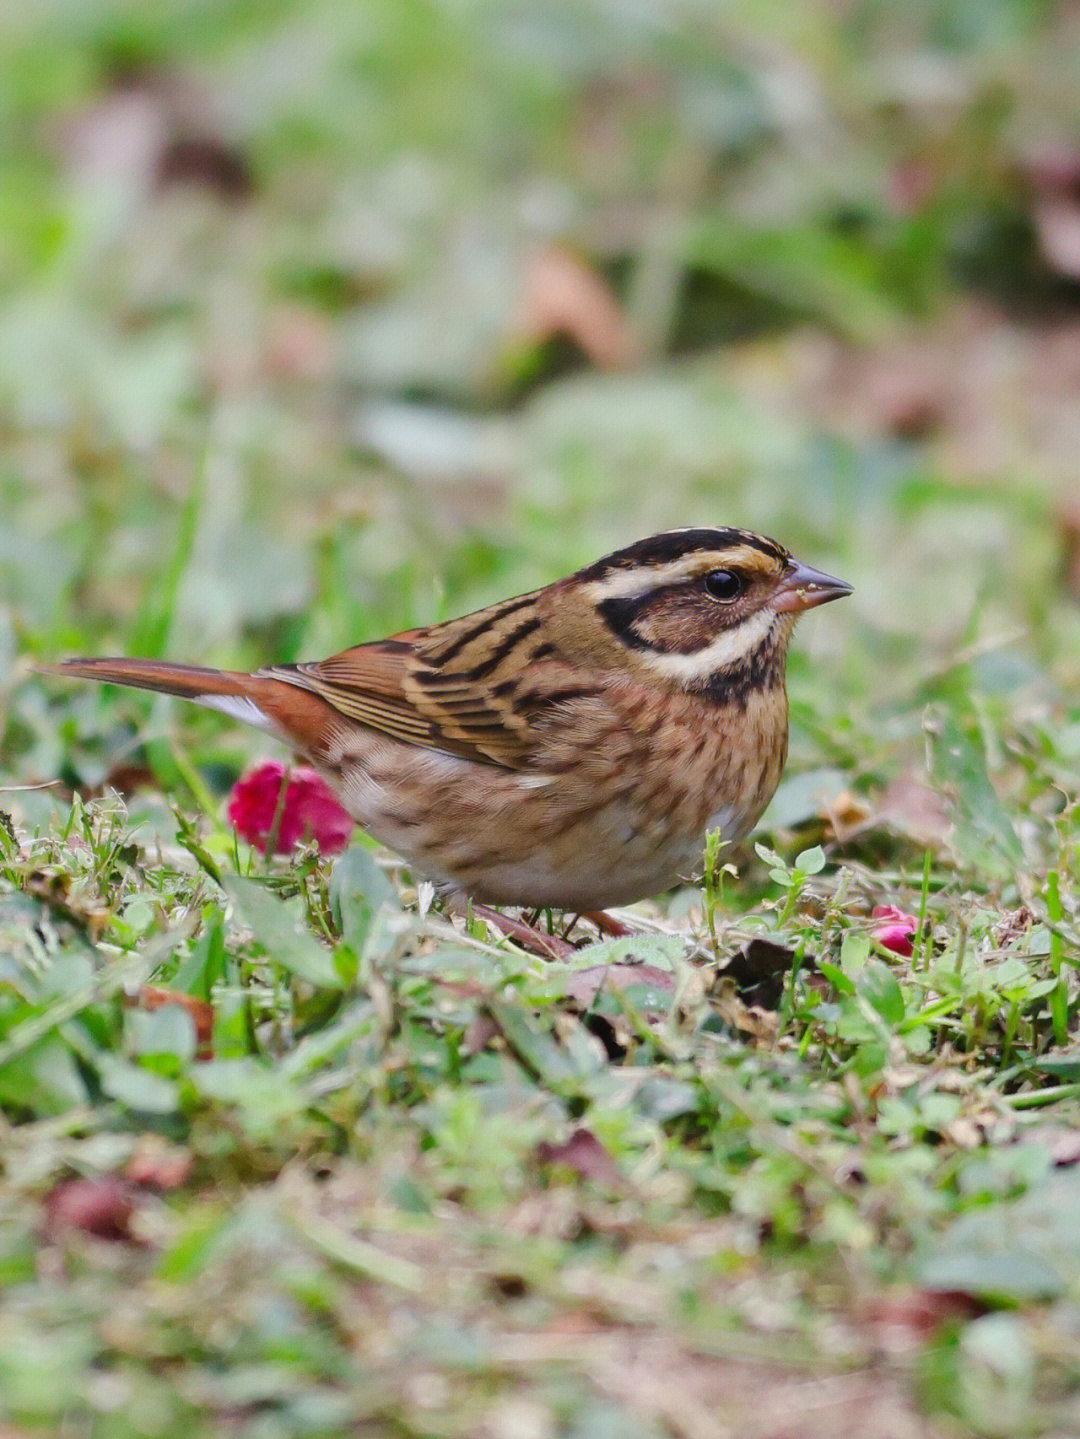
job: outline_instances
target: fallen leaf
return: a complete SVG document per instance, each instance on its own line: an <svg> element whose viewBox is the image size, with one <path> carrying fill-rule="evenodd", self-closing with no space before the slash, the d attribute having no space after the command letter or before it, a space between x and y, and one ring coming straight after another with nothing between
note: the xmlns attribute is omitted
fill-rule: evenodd
<svg viewBox="0 0 1080 1439"><path fill-rule="evenodd" d="M717 980L731 980L740 999L745 1004L755 1004L774 1010L782 998L785 982L794 964L795 954L789 947L755 936L728 960ZM814 962L804 958L803 969L811 968Z"/></svg>
<svg viewBox="0 0 1080 1439"><path fill-rule="evenodd" d="M1022 904L1015 910L1006 912L993 930L993 944L1001 950L1010 946L1012 942L1028 931L1035 922L1035 915L1028 906Z"/></svg>
<svg viewBox="0 0 1080 1439"><path fill-rule="evenodd" d="M835 799L824 807L824 815L826 823L826 836L843 842L850 838L862 828L872 816L872 809L865 799L846 789L839 793Z"/></svg>
<svg viewBox="0 0 1080 1439"><path fill-rule="evenodd" d="M147 765L123 762L113 765L109 770L101 786L89 793L96 794L104 793L106 789L111 789L125 798L141 789L158 787L156 777L151 769Z"/></svg>
<svg viewBox="0 0 1080 1439"><path fill-rule="evenodd" d="M500 1033L499 1028L488 1014L478 1014L468 1026L462 1040L462 1050L465 1055L472 1056L485 1050Z"/></svg>
<svg viewBox="0 0 1080 1439"><path fill-rule="evenodd" d="M46 1229L53 1233L78 1230L106 1240L136 1244L141 1243L131 1231L131 1221L137 1207L127 1182L114 1177L96 1179L82 1178L68 1180L56 1186L44 1199Z"/></svg>
<svg viewBox="0 0 1080 1439"><path fill-rule="evenodd" d="M601 989L622 990L639 985L653 988L664 993L674 993L675 981L671 972L646 964L613 963L609 965L598 965L566 974L564 993L566 999L583 1008L587 1008L594 1003Z"/></svg>
<svg viewBox="0 0 1080 1439"><path fill-rule="evenodd" d="M216 137L205 136L200 138L180 137L173 139L165 145L157 161L155 179L161 190L180 184L193 184L212 190L226 200L237 201L249 198L255 189L251 168L244 154L238 149L227 145Z"/></svg>
<svg viewBox="0 0 1080 1439"><path fill-rule="evenodd" d="M985 1312L985 1307L964 1291L912 1287L898 1289L873 1297L864 1308L863 1319L880 1348L895 1352L920 1347L944 1324L954 1320L965 1321Z"/></svg>
<svg viewBox="0 0 1080 1439"><path fill-rule="evenodd" d="M133 1185L162 1192L172 1191L186 1184L194 1168L194 1157L190 1151L179 1146L170 1144L158 1135L148 1134L142 1137L125 1170L125 1178Z"/></svg>
<svg viewBox="0 0 1080 1439"><path fill-rule="evenodd" d="M879 815L896 831L923 846L938 847L948 840L952 833L954 825L947 798L939 791L926 783L913 772L908 771L895 779L884 792L878 808Z"/></svg>
<svg viewBox="0 0 1080 1439"><path fill-rule="evenodd" d="M759 1005L748 1005L738 996L734 982L721 974L710 997L719 1016L730 1028L745 1034L767 1046L773 1045L779 1033L780 1018L775 1009L767 1009Z"/></svg>
<svg viewBox="0 0 1080 1439"><path fill-rule="evenodd" d="M539 342L561 334L575 342L593 363L602 368L623 367L640 357L640 345L607 282L588 262L565 246L553 245L533 255L525 276L516 328L530 341Z"/></svg>
<svg viewBox="0 0 1080 1439"><path fill-rule="evenodd" d="M98 940L104 932L110 919L110 911L100 904L71 893L70 875L41 870L34 870L21 881L23 890L44 902L51 909L87 931L91 939ZM73 835L67 840L70 848L88 848L81 838Z"/></svg>
<svg viewBox="0 0 1080 1439"><path fill-rule="evenodd" d="M540 1164L568 1168L582 1178L591 1180L611 1188L622 1187L623 1178L613 1157L589 1129L578 1127L565 1141L558 1143L543 1141L536 1148L536 1158Z"/></svg>

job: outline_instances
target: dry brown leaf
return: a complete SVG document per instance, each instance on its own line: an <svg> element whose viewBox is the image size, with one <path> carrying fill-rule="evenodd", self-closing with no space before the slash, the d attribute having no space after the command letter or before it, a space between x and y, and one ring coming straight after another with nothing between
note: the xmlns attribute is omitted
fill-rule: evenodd
<svg viewBox="0 0 1080 1439"><path fill-rule="evenodd" d="M790 948L759 937L753 937L729 961L718 977L718 982L727 981L733 983L740 999L744 1004L752 1004L775 1009L782 996L785 982L794 962L795 954ZM804 961L804 967L810 967L813 961Z"/></svg>
<svg viewBox="0 0 1080 1439"><path fill-rule="evenodd" d="M1015 910L1006 912L993 930L993 944L1000 949L1007 948L1018 938L1028 932L1035 922L1035 915L1027 905L1022 904Z"/></svg>
<svg viewBox="0 0 1080 1439"><path fill-rule="evenodd" d="M70 875L37 869L26 876L22 883L24 891L43 901L53 910L86 930L93 941L99 939L110 921L110 911L92 898L88 900L77 894L71 894ZM86 847L80 837L72 835L67 842L71 848Z"/></svg>
<svg viewBox="0 0 1080 1439"><path fill-rule="evenodd" d="M842 843L860 830L872 816L872 811L866 800L849 790L842 790L833 801L824 807L824 815L826 823L826 838L834 838Z"/></svg>
<svg viewBox="0 0 1080 1439"><path fill-rule="evenodd" d="M194 1166L194 1157L189 1150L170 1144L157 1135L148 1134L142 1136L125 1169L125 1176L129 1183L145 1188L165 1192L181 1188L191 1176Z"/></svg>
<svg viewBox="0 0 1080 1439"><path fill-rule="evenodd" d="M590 1130L579 1126L565 1141L558 1143L543 1141L536 1148L536 1158L542 1165L568 1168L582 1178L592 1180L611 1188L622 1187L622 1176L613 1157Z"/></svg>
<svg viewBox="0 0 1080 1439"><path fill-rule="evenodd" d="M770 1047L775 1043L780 1027L780 1016L775 1010L766 1009L759 1005L746 1005L737 993L734 981L722 976L714 987L712 999L715 1009L729 1027L749 1036L762 1045Z"/></svg>
<svg viewBox="0 0 1080 1439"><path fill-rule="evenodd" d="M485 1050L500 1034L498 1026L488 1014L479 1014L468 1026L462 1039L462 1050L465 1055L472 1056Z"/></svg>
<svg viewBox="0 0 1080 1439"><path fill-rule="evenodd" d="M597 965L567 974L565 980L564 997L582 1008L588 1008L594 1003L601 989L622 990L639 984L672 994L675 988L675 978L670 972L648 964L634 964L617 962L609 965Z"/></svg>
<svg viewBox="0 0 1080 1439"><path fill-rule="evenodd" d="M553 245L533 255L526 272L516 328L530 341L539 342L560 334L574 341L594 364L602 368L619 368L640 358L641 346L606 280L588 262L565 246Z"/></svg>
<svg viewBox="0 0 1080 1439"><path fill-rule="evenodd" d="M885 1294L874 1296L864 1308L864 1320L878 1345L889 1352L900 1352L920 1347L945 1323L956 1320L968 1320L986 1311L971 1295L959 1291L913 1288L893 1289Z"/></svg>
<svg viewBox="0 0 1080 1439"><path fill-rule="evenodd" d="M78 1230L106 1240L136 1244L142 1243L132 1232L130 1224L137 1208L128 1184L116 1177L71 1179L56 1186L44 1199L46 1230L55 1234L65 1231Z"/></svg>
<svg viewBox="0 0 1080 1439"><path fill-rule="evenodd" d="M896 778L887 788L880 801L879 810L880 817L905 836L922 845L936 847L946 842L952 833L954 827L947 800L941 792L931 787L913 771L907 771Z"/></svg>
<svg viewBox="0 0 1080 1439"><path fill-rule="evenodd" d="M197 185L214 191L225 200L237 201L249 198L254 190L254 179L249 163L242 152L213 136L177 137L165 145L158 159L155 177L158 186L163 189L180 184Z"/></svg>

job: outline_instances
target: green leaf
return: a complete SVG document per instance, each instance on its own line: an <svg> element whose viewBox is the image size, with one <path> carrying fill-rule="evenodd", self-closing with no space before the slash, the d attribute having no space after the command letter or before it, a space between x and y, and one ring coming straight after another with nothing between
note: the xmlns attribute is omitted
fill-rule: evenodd
<svg viewBox="0 0 1080 1439"><path fill-rule="evenodd" d="M1016 830L991 781L985 745L981 732L973 723L965 725L955 709L938 707L926 728L931 742L931 767L934 780L955 795L958 816L952 843L962 859L971 866L986 869L999 876L1010 876L1023 860L1023 852Z"/></svg>
<svg viewBox="0 0 1080 1439"><path fill-rule="evenodd" d="M1034 1058L1029 1061L1029 1067L1034 1071L1050 1075L1061 1081L1080 1081L1080 1050L1074 1048L1070 1050L1062 1050Z"/></svg>
<svg viewBox="0 0 1080 1439"><path fill-rule="evenodd" d="M189 994L210 1001L212 988L224 975L226 954L225 945L224 916L221 909L215 905L206 919L206 930L177 971L171 982L171 987L183 993Z"/></svg>
<svg viewBox="0 0 1080 1439"><path fill-rule="evenodd" d="M687 263L725 275L754 293L765 295L803 314L813 314L833 324L852 337L863 338L876 334L895 320L897 313L887 298L888 286L879 256L865 242L812 225L767 229L735 220L728 211L716 211L704 218L689 236L684 254Z"/></svg>
<svg viewBox="0 0 1080 1439"><path fill-rule="evenodd" d="M183 1217L179 1235L165 1252L158 1266L157 1277L167 1283L181 1284L190 1282L195 1279L226 1250L241 1222L230 1208L205 1205L196 1208Z"/></svg>
<svg viewBox="0 0 1080 1439"><path fill-rule="evenodd" d="M531 1023L523 1010L511 1004L493 1001L488 1004L489 1012L509 1045L526 1067L550 1088L558 1092L571 1080L576 1077L575 1066L568 1055L547 1030Z"/></svg>
<svg viewBox="0 0 1080 1439"><path fill-rule="evenodd" d="M335 863L329 882L329 896L336 923L344 941L359 955L370 932L374 915L383 904L398 908L397 895L392 885L369 851L355 843Z"/></svg>
<svg viewBox="0 0 1080 1439"><path fill-rule="evenodd" d="M841 969L825 961L819 961L818 970L840 993L852 995L856 992L855 984L851 977Z"/></svg>
<svg viewBox="0 0 1080 1439"><path fill-rule="evenodd" d="M840 961L841 967L847 975L854 975L864 967L870 955L871 943L869 935L863 930L852 930L845 931L841 944Z"/></svg>
<svg viewBox="0 0 1080 1439"><path fill-rule="evenodd" d="M856 992L867 1001L888 1024L896 1027L906 1016L903 994L895 976L885 963L877 959L868 961L856 978Z"/></svg>
<svg viewBox="0 0 1080 1439"><path fill-rule="evenodd" d="M138 1056L155 1055L168 1055L180 1060L189 1060L194 1056L197 1040L194 1023L190 1014L178 1004L168 1004L154 1011L132 1010L125 1016L125 1029L131 1050Z"/></svg>
<svg viewBox="0 0 1080 1439"><path fill-rule="evenodd" d="M58 1035L50 1034L11 1062L0 1067L0 1103L26 1109L37 1115L60 1114L87 1101L87 1090L71 1050Z"/></svg>
<svg viewBox="0 0 1080 1439"><path fill-rule="evenodd" d="M673 970L677 962L687 957L687 942L682 936L670 934L641 934L602 940L580 949L566 968L573 970L591 967L598 964L649 964L665 970Z"/></svg>
<svg viewBox="0 0 1080 1439"><path fill-rule="evenodd" d="M179 1093L177 1085L171 1080L115 1055L101 1055L98 1065L102 1088L107 1095L134 1111L157 1114L173 1114L179 1107Z"/></svg>
<svg viewBox="0 0 1080 1439"><path fill-rule="evenodd" d="M1044 1182L1017 1200L995 1203L967 1211L944 1233L917 1250L912 1267L916 1281L938 1288L1015 1301L1054 1298L1072 1290L1080 1281L1080 1170L1052 1170Z"/></svg>
<svg viewBox="0 0 1080 1439"><path fill-rule="evenodd" d="M801 873L808 876L816 875L824 869L826 862L824 851L819 844L803 851L796 857L794 867Z"/></svg>
<svg viewBox="0 0 1080 1439"><path fill-rule="evenodd" d="M334 964L332 953L325 948L306 927L299 900L282 900L257 881L230 874L224 877L223 886L233 902L239 916L251 929L257 944L274 963L318 988L341 989L344 984Z"/></svg>
<svg viewBox="0 0 1080 1439"><path fill-rule="evenodd" d="M192 1066L190 1076L193 1085L204 1098L235 1107L240 1111L243 1127L251 1139L264 1143L280 1136L282 1123L305 1111L308 1104L308 1097L289 1075L253 1056L244 1056L231 1059L216 1059Z"/></svg>

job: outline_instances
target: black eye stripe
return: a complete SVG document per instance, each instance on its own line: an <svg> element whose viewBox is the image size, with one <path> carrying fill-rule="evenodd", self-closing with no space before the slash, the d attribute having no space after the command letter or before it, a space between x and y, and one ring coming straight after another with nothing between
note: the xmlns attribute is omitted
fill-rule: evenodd
<svg viewBox="0 0 1080 1439"><path fill-rule="evenodd" d="M643 636L637 626L638 618L666 595L700 593L700 587L708 576L692 580L682 580L666 585L660 585L639 595L612 597L598 602L597 609L607 625L627 646L634 649L666 652L662 646L655 645ZM746 587L742 576L734 576L734 572L723 571L737 580L739 594ZM720 571L710 571L709 575L721 573Z"/></svg>
<svg viewBox="0 0 1080 1439"><path fill-rule="evenodd" d="M599 612L610 629L631 648L640 649L654 649L637 631L634 623L637 617L653 598L655 591L640 596L612 598L600 602L597 607Z"/></svg>

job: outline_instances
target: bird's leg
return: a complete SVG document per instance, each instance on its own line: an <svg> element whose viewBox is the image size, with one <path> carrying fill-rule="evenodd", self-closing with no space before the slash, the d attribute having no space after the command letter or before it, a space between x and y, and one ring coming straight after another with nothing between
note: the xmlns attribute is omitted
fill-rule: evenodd
<svg viewBox="0 0 1080 1439"><path fill-rule="evenodd" d="M584 912L580 917L589 921L603 934L613 937L627 937L636 933L632 929L621 921L603 911Z"/></svg>
<svg viewBox="0 0 1080 1439"><path fill-rule="evenodd" d="M485 905L473 903L471 909L473 914L488 923L532 953L549 960L564 960L576 952L574 945L555 935L547 933L525 919L511 917L498 910Z"/></svg>

